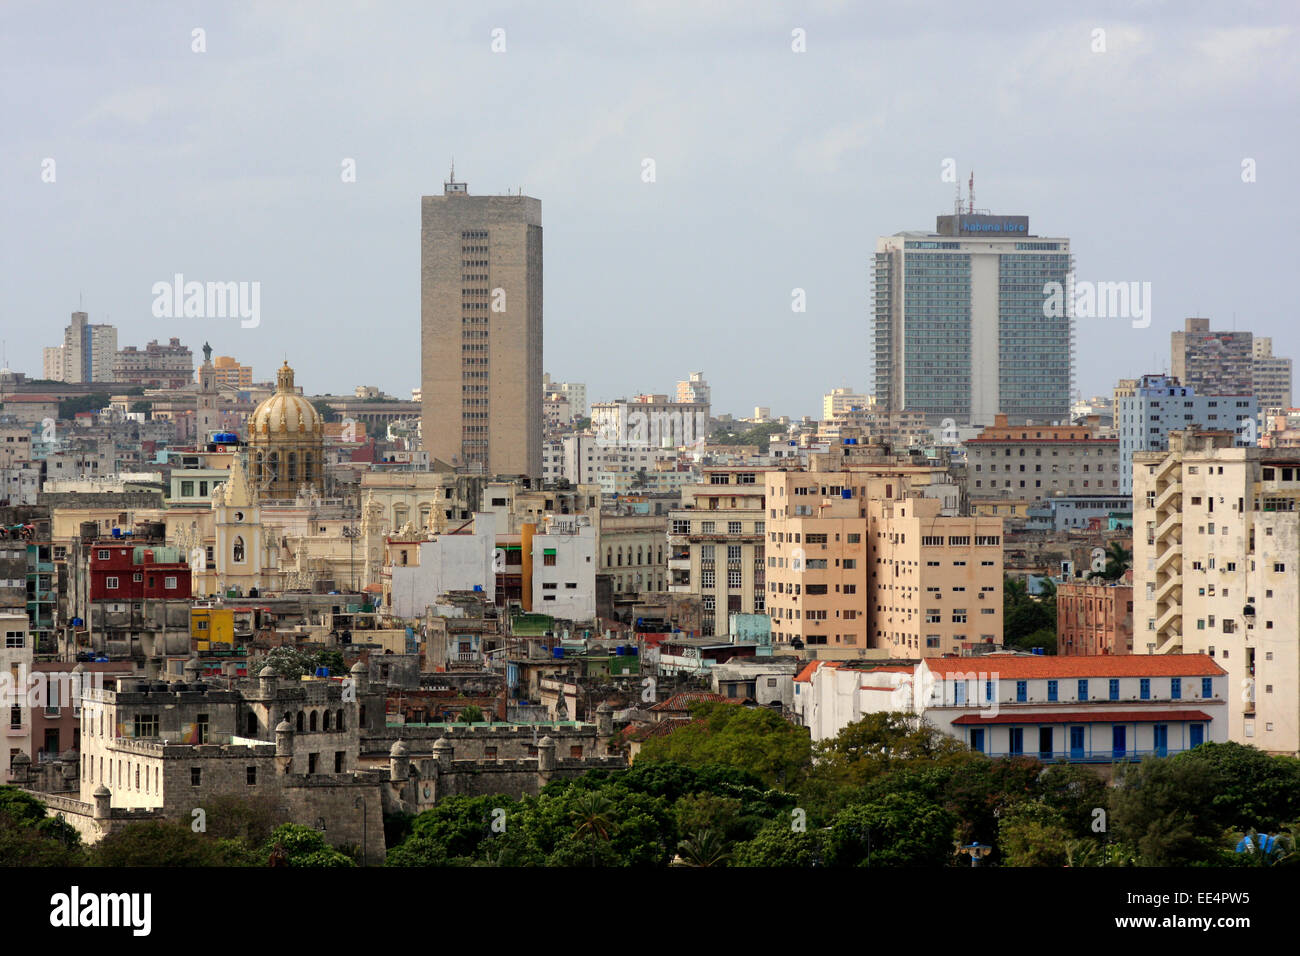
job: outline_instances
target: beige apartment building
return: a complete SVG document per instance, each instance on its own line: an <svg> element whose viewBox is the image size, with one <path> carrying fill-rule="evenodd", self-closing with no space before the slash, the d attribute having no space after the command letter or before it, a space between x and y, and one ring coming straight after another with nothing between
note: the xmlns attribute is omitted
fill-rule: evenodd
<svg viewBox="0 0 1300 956"><path fill-rule="evenodd" d="M1100 416L1089 416L1085 424L1060 426L1040 425L1009 425L1005 414L997 414L994 425L988 426L976 437L965 442L968 460L968 485L971 498L990 498L995 496L1041 498L1054 495L1113 494L1120 490L1120 457L1119 438L1100 438Z"/></svg>
<svg viewBox="0 0 1300 956"><path fill-rule="evenodd" d="M836 651L883 651L894 657L917 657L956 653L973 644L1000 644L1002 632L1002 519L955 515L944 469L896 464L862 464L839 471L824 470L835 456L815 456L813 471L769 473L764 478L768 513L767 600L775 642Z"/></svg>
<svg viewBox="0 0 1300 956"><path fill-rule="evenodd" d="M543 251L540 201L527 196L469 196L467 186L454 180L454 171L441 196L422 196L421 269L422 442L429 455L465 471L489 475L541 476L543 423L542 320Z"/></svg>
<svg viewBox="0 0 1300 956"><path fill-rule="evenodd" d="M684 487L682 494L683 507L669 513L667 560L670 592L701 595L702 635L727 634L730 613L765 614L765 542L767 518L764 501L764 475L775 469L731 466L702 468L702 483Z"/></svg>
<svg viewBox="0 0 1300 956"><path fill-rule="evenodd" d="M1229 739L1276 753L1300 753L1300 451L1234 447L1232 431L1171 431L1168 451L1138 452L1134 458L1134 653L1206 653L1229 673Z"/></svg>
<svg viewBox="0 0 1300 956"><path fill-rule="evenodd" d="M979 516L945 517L939 514L939 503L932 498L914 497L899 499L879 499L868 502L872 615L872 644L902 658L935 657L1000 646L1003 638L1003 576L1002 519Z"/></svg>

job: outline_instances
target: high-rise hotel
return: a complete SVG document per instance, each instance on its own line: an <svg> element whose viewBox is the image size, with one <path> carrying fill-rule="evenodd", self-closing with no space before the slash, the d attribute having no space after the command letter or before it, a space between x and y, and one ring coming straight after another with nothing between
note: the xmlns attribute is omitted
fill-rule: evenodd
<svg viewBox="0 0 1300 956"><path fill-rule="evenodd" d="M540 200L522 196L469 196L466 184L454 181L454 169L442 196L422 196L421 269L422 441L432 458L472 473L541 476L542 463L542 236Z"/></svg>
<svg viewBox="0 0 1300 956"><path fill-rule="evenodd" d="M886 412L921 411L935 424L949 417L958 425L992 425L999 412L1011 423L1068 421L1072 378L1072 318L1068 307L1060 317L1047 316L1045 285L1057 281L1068 294L1072 259L1068 239L1039 237L1029 233L1028 217L957 213L938 217L936 232L904 232L878 239L873 263L875 391L877 407Z"/></svg>

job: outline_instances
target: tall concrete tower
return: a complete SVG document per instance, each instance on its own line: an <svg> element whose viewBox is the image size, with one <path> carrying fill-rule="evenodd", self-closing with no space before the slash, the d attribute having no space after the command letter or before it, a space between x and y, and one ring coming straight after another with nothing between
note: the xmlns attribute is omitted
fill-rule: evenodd
<svg viewBox="0 0 1300 956"><path fill-rule="evenodd" d="M422 442L431 457L471 473L541 475L542 441L542 236L540 200L522 196L470 196L466 184L455 181L454 167L441 196L422 196L421 271Z"/></svg>

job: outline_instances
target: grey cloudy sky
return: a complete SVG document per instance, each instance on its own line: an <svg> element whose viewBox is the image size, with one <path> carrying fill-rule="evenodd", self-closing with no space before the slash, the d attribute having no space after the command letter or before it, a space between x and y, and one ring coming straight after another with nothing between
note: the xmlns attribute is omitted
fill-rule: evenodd
<svg viewBox="0 0 1300 956"><path fill-rule="evenodd" d="M1116 378L1165 368L1170 334L1188 314L1274 336L1276 352L1298 357L1295 225L1300 208L1297 9L1293 3L789 3L650 0L619 3L7 3L0 7L0 320L10 366L39 376L41 347L57 343L81 293L92 320L117 324L121 346L174 336L250 362L263 380L286 354L308 392L375 384L402 396L419 381L419 196L440 192L450 157L473 194L522 190L542 200L545 235L545 368L560 380L587 381L592 399L671 389L691 371L705 371L718 411L813 415L830 386L869 387L869 260L877 235L928 227L953 204L954 187L940 180L945 158L976 174L976 205L1028 217L1034 233L1072 238L1079 280L1152 282L1153 323L1145 330L1118 319L1079 321L1076 384L1085 395L1109 389ZM261 326L243 330L236 319L154 319L151 287L178 272L193 280L261 282ZM791 313L791 289L806 289L807 313ZM192 53L192 29L206 30L206 53ZM356 183L341 182L343 159L356 160ZM793 29L806 30L806 53L791 51ZM43 159L55 159L56 182L41 182ZM656 161L656 182L641 181L645 157ZM493 29L505 30L505 53L491 51ZM1256 182L1241 181L1244 158L1255 160ZM1105 52L1092 52L1095 29L1105 30Z"/></svg>

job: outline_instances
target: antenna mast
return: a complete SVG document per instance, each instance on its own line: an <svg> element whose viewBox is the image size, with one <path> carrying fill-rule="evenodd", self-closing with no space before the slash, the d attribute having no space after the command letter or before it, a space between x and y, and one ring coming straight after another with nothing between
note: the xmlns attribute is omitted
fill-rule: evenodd
<svg viewBox="0 0 1300 956"><path fill-rule="evenodd" d="M969 181L968 196L968 214L973 215L974 213L974 179L973 170L972 170Z"/></svg>

